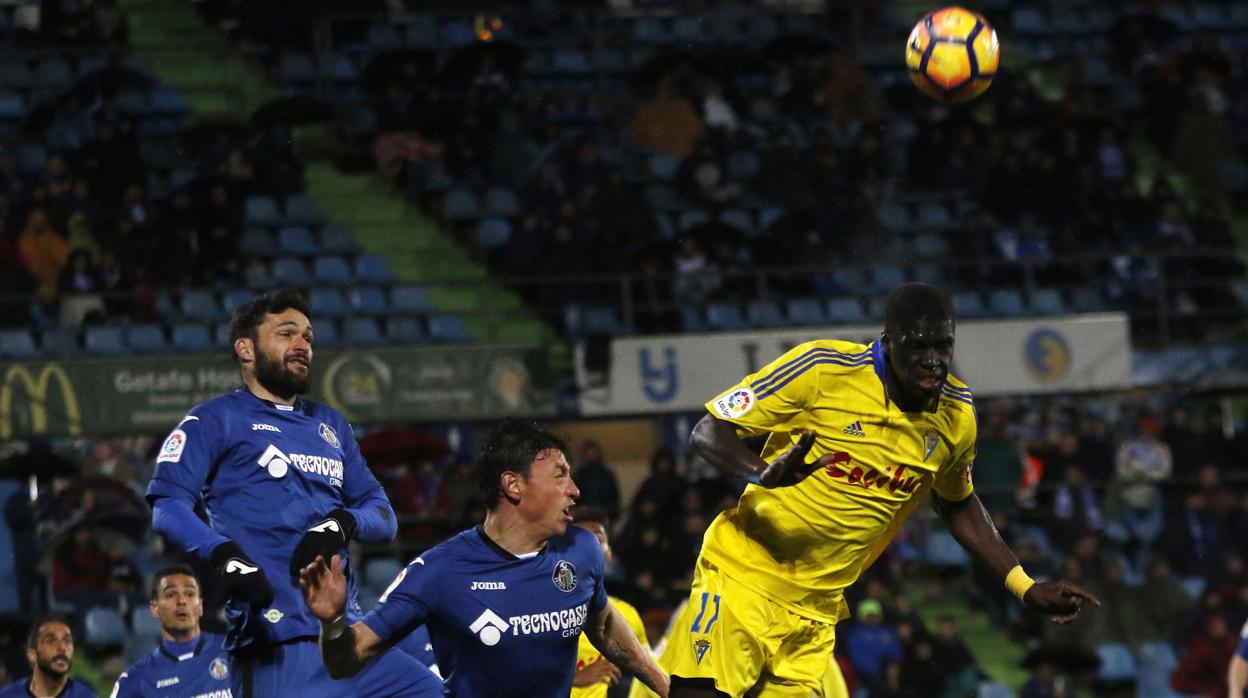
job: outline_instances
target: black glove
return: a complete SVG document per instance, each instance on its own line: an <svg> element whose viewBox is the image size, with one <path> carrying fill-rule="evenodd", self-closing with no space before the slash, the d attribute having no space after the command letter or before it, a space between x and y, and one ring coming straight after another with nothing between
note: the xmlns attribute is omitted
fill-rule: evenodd
<svg viewBox="0 0 1248 698"><path fill-rule="evenodd" d="M323 556L327 563L346 545L348 541L354 534L356 527L356 519L349 511L340 508L332 511L306 531L293 552L290 563L290 571L292 578L297 580L301 569L314 562L318 555Z"/></svg>
<svg viewBox="0 0 1248 698"><path fill-rule="evenodd" d="M245 554L240 546L234 541L227 541L215 547L210 557L212 563L220 575L225 588L228 594L257 608L265 608L272 604L275 592L262 568Z"/></svg>

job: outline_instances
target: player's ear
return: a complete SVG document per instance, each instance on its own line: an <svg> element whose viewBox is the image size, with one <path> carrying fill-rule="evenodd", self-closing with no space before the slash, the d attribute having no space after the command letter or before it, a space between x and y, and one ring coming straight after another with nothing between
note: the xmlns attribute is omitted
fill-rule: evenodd
<svg viewBox="0 0 1248 698"><path fill-rule="evenodd" d="M234 350L237 356L241 361L246 362L254 361L254 344L250 337L239 337L234 344Z"/></svg>
<svg viewBox="0 0 1248 698"><path fill-rule="evenodd" d="M35 649L31 648L28 646L26 651L26 655L29 663L34 666L37 660L37 655Z"/></svg>
<svg viewBox="0 0 1248 698"><path fill-rule="evenodd" d="M504 471L500 477L500 484L503 496L514 503L519 499L521 492L521 478L520 474L513 471Z"/></svg>

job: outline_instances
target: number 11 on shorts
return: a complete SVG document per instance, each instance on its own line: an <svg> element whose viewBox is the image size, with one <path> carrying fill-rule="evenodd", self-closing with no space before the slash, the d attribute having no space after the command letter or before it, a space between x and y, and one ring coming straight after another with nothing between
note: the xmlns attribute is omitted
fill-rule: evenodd
<svg viewBox="0 0 1248 698"><path fill-rule="evenodd" d="M718 618L720 609L720 601L721 597L717 594L712 596L709 593L705 592L701 594L701 605L700 610L692 625L691 632L709 634L712 627ZM706 624L704 628L700 628L701 623L706 613L708 605L708 598L713 599L714 609L713 614Z"/></svg>

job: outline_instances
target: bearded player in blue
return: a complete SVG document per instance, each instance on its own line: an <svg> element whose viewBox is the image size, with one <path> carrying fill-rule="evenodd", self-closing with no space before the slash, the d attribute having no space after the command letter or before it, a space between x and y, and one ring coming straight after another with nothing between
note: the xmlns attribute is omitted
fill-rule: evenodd
<svg viewBox="0 0 1248 698"><path fill-rule="evenodd" d="M450 695L459 698L566 698L571 691L580 632L584 632L605 658L666 697L669 681L609 601L603 585L604 558L597 537L568 523L579 491L572 480L562 441L534 425L507 419L485 436L476 468L477 486L488 511L484 522L427 551L401 571L376 608L354 624L343 615L348 589L340 556L321 557L301 570L300 583L307 606L321 622L321 655L331 675L344 678L369 669L375 658L418 625L427 624L437 661Z"/></svg>
<svg viewBox="0 0 1248 698"><path fill-rule="evenodd" d="M297 291L286 290L260 295L236 309L229 335L244 387L194 407L163 443L146 495L153 508L153 529L214 565L229 596L225 645L231 656L230 676L234 698L266 698L338 696L442 696L441 682L418 661L396 649L385 653L374 666L347 681L334 681L325 670L316 648L320 622L304 608L297 584L297 571L318 557L344 553L348 540L387 541L394 538L397 526L392 506L361 455L350 424L336 410L298 397L308 390L314 338L306 300ZM348 575L348 615L360 617L353 574ZM211 528L193 513L198 501L204 504Z"/></svg>

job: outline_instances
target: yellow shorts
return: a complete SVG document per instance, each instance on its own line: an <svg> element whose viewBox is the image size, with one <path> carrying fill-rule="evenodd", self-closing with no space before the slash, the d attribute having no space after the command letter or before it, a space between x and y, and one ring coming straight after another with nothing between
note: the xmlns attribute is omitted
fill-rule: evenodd
<svg viewBox="0 0 1248 698"><path fill-rule="evenodd" d="M712 679L717 690L736 698L748 696L826 698L825 686L840 686L840 694L844 694L844 684L832 655L835 642L835 624L805 618L772 601L768 598L724 575L710 562L699 558L689 601L673 625L670 637L659 663L671 676L695 679Z"/></svg>

